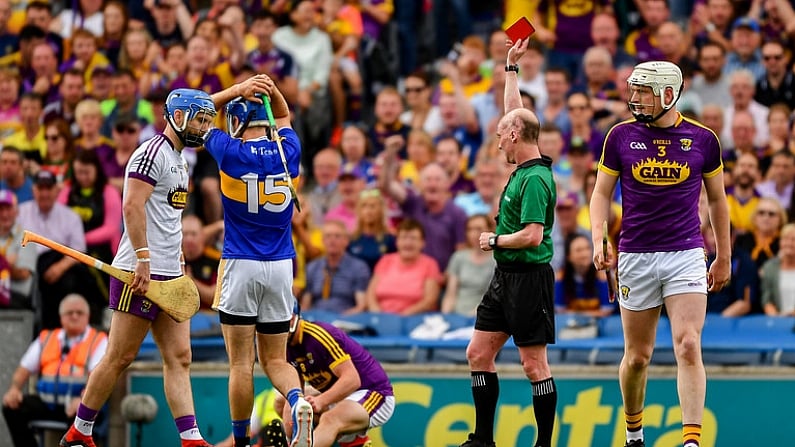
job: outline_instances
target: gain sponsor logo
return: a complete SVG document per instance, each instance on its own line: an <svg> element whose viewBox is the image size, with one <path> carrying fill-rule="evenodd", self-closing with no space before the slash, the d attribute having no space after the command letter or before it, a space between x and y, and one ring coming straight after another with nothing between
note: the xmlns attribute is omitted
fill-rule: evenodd
<svg viewBox="0 0 795 447"><path fill-rule="evenodd" d="M633 177L639 182L650 185L666 186L678 184L682 182L688 178L690 174L690 169L687 163L683 164L669 160L659 161L655 158L646 158L645 160L641 160L632 166Z"/></svg>
<svg viewBox="0 0 795 447"><path fill-rule="evenodd" d="M634 141L630 143L630 149L637 150L647 150L647 146L642 142L641 142Z"/></svg>
<svg viewBox="0 0 795 447"><path fill-rule="evenodd" d="M187 202L188 191L182 186L178 186L168 192L167 199L170 206L176 209L185 209Z"/></svg>

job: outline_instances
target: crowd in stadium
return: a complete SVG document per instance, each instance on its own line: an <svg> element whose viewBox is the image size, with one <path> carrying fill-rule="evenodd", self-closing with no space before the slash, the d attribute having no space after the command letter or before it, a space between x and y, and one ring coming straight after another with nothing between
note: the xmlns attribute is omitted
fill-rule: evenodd
<svg viewBox="0 0 795 447"><path fill-rule="evenodd" d="M164 129L163 104L172 88L191 87L214 93L256 73L268 73L288 100L303 147L299 194L303 210L293 217L295 295L303 308L345 313L373 311L408 315L436 311L473 315L493 272L493 255L477 248L480 233L493 230L497 201L512 170L495 141L496 124L503 112L507 25L526 15L537 29L526 55L520 60L519 80L525 106L535 111L541 123L539 148L554 161L558 197L554 230L557 311L602 316L617 313L617 305L609 302L606 277L592 265L588 204L605 135L612 125L628 118L626 79L637 62L666 59L680 66L686 83L677 108L716 132L722 143L733 233L732 284L709 298L708 311L733 317L753 313L788 315L795 313L795 237L793 198L795 178L795 76L791 61L795 29L794 2L783 0L700 0L676 2L657 0L565 2L536 1L384 0L246 1L212 0L79 1L63 2L0 0L0 281L0 307L35 309L43 328L59 326L58 302L69 293L83 294L92 306L92 323L102 326L108 278L42 246L18 246L22 229L31 230L108 262L116 252L122 229L121 194L125 164L139 143ZM201 147L185 149L193 177L183 231L183 251L206 310L212 305L223 229L220 187L224 181L213 159ZM614 244L621 235L621 191L617 192L608 227ZM709 253L711 231L704 231Z"/></svg>

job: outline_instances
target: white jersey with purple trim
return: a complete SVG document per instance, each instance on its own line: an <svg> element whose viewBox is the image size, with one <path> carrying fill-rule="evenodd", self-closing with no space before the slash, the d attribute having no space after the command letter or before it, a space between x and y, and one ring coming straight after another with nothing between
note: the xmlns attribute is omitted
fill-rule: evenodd
<svg viewBox="0 0 795 447"><path fill-rule="evenodd" d="M173 145L165 135L159 134L140 145L132 155L125 170L124 192L126 196L128 183L131 178L146 182L153 186L154 190L145 205L147 245L150 251L150 274L169 276L182 276L180 259L182 235L181 217L187 201L189 178L187 164L181 152L174 149ZM136 256L127 232L127 221L117 254L111 265L122 269L132 271L136 263Z"/></svg>

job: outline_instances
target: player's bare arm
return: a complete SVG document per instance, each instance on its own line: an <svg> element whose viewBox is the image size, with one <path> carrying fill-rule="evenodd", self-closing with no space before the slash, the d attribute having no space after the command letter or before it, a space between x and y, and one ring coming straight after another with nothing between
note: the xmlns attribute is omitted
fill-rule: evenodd
<svg viewBox="0 0 795 447"><path fill-rule="evenodd" d="M128 178L123 204L123 214L127 232L132 246L136 250L136 257L143 260L136 263L134 280L131 286L136 294L144 295L148 289L150 278L150 264L148 260L150 255L148 250L137 251L148 246L146 234L146 216L145 205L154 190L154 186L144 181L133 178Z"/></svg>
<svg viewBox="0 0 795 447"><path fill-rule="evenodd" d="M721 289L730 281L731 269L731 244L728 206L723 181L723 174L704 179L707 194L710 219L716 243L716 258L710 267L708 277L709 291L717 291Z"/></svg>
<svg viewBox="0 0 795 447"><path fill-rule="evenodd" d="M325 410L331 405L341 401L361 387L361 380L352 360L346 360L331 370L338 379L329 389L316 396L307 395L306 400L311 403L315 412L321 412Z"/></svg>
<svg viewBox="0 0 795 447"><path fill-rule="evenodd" d="M608 218L610 203L618 180L617 176L610 175L602 171L598 171L596 181L590 203L590 218L592 237L592 244L594 248L593 262L597 270L604 270L610 267L610 262L613 260L607 258L603 252L603 227L602 222L605 222ZM608 251L612 253L612 249L608 242Z"/></svg>
<svg viewBox="0 0 795 447"><path fill-rule="evenodd" d="M263 74L259 74L249 78L242 82L216 93L210 96L216 107L222 106L237 97L242 97L251 101L258 102L262 101L256 95L264 94L270 96L271 92L275 87L271 78Z"/></svg>
<svg viewBox="0 0 795 447"><path fill-rule="evenodd" d="M522 102L518 84L518 72L508 71L506 75L504 94L504 105L506 113L515 109L522 108ZM520 40L519 40L512 45L508 52L506 63L509 66L516 65L521 58L525 53L528 47L529 39Z"/></svg>

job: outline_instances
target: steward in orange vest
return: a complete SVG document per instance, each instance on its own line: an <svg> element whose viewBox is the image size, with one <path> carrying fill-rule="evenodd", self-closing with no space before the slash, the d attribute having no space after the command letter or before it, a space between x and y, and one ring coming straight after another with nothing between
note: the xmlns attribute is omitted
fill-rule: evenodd
<svg viewBox="0 0 795 447"><path fill-rule="evenodd" d="M70 401L72 397L79 397L87 382L88 372L87 365L99 342L107 339L106 334L89 326L78 343L71 347L64 343L63 329L45 330L38 336L42 347L40 361L40 376L37 386L37 391L41 400L51 406L58 405L64 405Z"/></svg>
<svg viewBox="0 0 795 447"><path fill-rule="evenodd" d="M71 423L74 418L81 394L86 384L90 371L94 369L104 355L107 347L107 334L89 326L90 311L88 303L80 294L69 294L60 302L59 309L61 328L42 331L25 352L12 378L12 383L3 397L3 414L15 447L38 447L29 423L33 420L45 420ZM29 378L38 374L35 394L24 394Z"/></svg>

